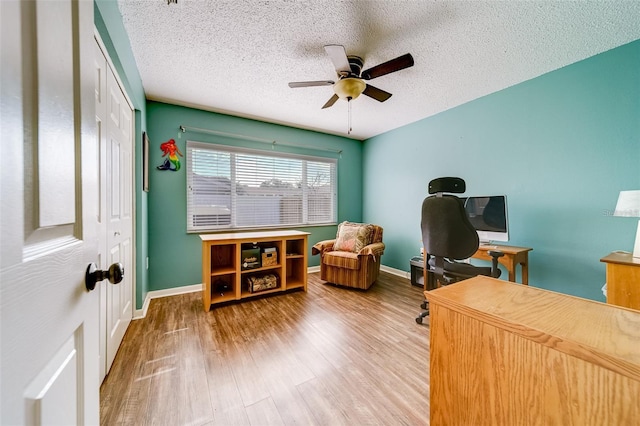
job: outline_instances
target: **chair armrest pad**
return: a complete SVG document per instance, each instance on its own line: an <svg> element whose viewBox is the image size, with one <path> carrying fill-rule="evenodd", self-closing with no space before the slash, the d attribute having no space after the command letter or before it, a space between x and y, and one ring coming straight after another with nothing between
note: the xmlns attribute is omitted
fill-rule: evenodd
<svg viewBox="0 0 640 426"><path fill-rule="evenodd" d="M372 255L376 257L380 256L384 253L385 245L382 241L377 243L373 243L366 246L361 249L358 253L359 256L364 255Z"/></svg>
<svg viewBox="0 0 640 426"><path fill-rule="evenodd" d="M505 254L501 251L497 250L490 250L486 252L492 257L497 259L497 258L505 256L503 255Z"/></svg>
<svg viewBox="0 0 640 426"><path fill-rule="evenodd" d="M320 241L313 245L312 248L312 255L323 254L323 253L328 251L332 251L334 244L336 240L332 239L333 240L328 240Z"/></svg>

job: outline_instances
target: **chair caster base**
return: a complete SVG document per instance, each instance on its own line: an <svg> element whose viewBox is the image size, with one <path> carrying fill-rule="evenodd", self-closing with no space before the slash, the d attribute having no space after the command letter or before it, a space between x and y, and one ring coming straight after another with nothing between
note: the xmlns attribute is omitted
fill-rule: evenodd
<svg viewBox="0 0 640 426"><path fill-rule="evenodd" d="M425 317L429 316L429 311L427 307L427 310L424 311L419 314L415 319L416 323L418 324L422 324Z"/></svg>

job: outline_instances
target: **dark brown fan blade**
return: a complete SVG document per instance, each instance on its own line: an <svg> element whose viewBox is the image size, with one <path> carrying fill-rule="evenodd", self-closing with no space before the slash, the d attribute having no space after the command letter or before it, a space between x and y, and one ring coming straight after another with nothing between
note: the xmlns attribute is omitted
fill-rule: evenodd
<svg viewBox="0 0 640 426"><path fill-rule="evenodd" d="M351 69L346 53L345 48L341 45L326 45L323 47L333 63L337 73L339 74L344 73L350 73Z"/></svg>
<svg viewBox="0 0 640 426"><path fill-rule="evenodd" d="M322 80L324 81L312 81L296 82L292 82L288 83L289 87L292 88L310 87L317 86L326 86L333 85L335 81L326 80Z"/></svg>
<svg viewBox="0 0 640 426"><path fill-rule="evenodd" d="M394 72L410 67L414 65L414 60L411 54L406 54L381 64L377 65L362 72L361 77L366 80L374 79L375 78Z"/></svg>
<svg viewBox="0 0 640 426"><path fill-rule="evenodd" d="M340 98L335 94L324 104L325 105L321 108L324 109L330 107Z"/></svg>
<svg viewBox="0 0 640 426"><path fill-rule="evenodd" d="M380 102L384 102L392 96L392 94L371 85L367 84L365 89L362 93Z"/></svg>

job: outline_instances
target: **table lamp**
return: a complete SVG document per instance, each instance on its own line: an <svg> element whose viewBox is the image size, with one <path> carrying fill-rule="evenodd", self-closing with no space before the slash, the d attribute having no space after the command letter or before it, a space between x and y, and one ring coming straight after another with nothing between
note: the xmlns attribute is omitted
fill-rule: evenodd
<svg viewBox="0 0 640 426"><path fill-rule="evenodd" d="M636 217L640 218L640 190L628 190L626 191L620 191L619 197L616 206L613 216L624 217ZM633 253L633 258L640 258L640 221L639 219L636 235Z"/></svg>

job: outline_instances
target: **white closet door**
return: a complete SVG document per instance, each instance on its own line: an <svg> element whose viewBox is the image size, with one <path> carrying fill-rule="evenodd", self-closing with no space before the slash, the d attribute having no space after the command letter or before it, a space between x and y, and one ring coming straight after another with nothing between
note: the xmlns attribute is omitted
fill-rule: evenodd
<svg viewBox="0 0 640 426"><path fill-rule="evenodd" d="M100 156L100 227L105 243L101 250L102 267L106 269L113 263L118 262L124 266L125 272L123 281L117 285L106 285L101 288L100 375L102 380L108 373L133 315L134 303L133 226L133 112L117 80L102 51L96 42L95 51L96 101L96 121L99 132Z"/></svg>

